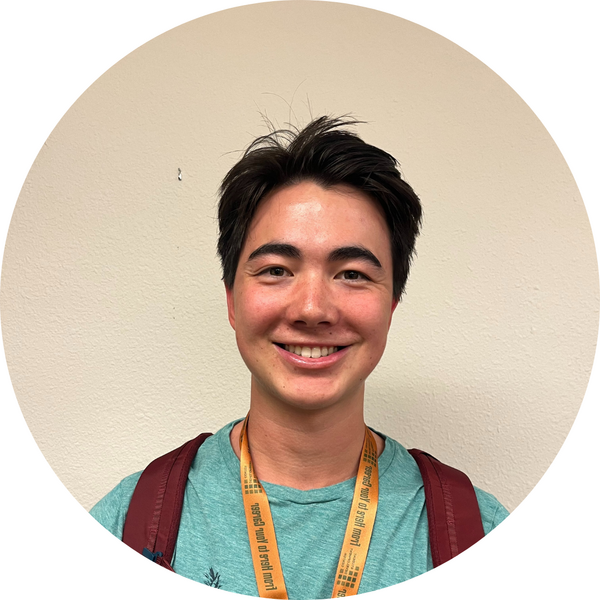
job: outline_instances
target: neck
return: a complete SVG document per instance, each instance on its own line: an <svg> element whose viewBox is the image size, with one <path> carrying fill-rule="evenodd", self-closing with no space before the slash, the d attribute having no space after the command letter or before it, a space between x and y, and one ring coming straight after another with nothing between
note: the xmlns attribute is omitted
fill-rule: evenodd
<svg viewBox="0 0 600 600"><path fill-rule="evenodd" d="M362 401L353 407L344 406L342 412L334 407L316 410L304 410L282 407L275 412L258 402L252 402L248 417L248 437L253 466L259 480L303 490L314 489L333 485L354 477L357 471L365 434ZM242 424L240 421L232 430L230 438L233 450L240 457L239 438ZM379 455L384 449L384 440L374 433Z"/></svg>

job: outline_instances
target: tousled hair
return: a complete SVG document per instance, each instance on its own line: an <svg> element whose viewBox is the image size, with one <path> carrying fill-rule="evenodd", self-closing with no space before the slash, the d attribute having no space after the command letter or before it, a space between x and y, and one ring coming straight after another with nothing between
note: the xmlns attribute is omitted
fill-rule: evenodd
<svg viewBox="0 0 600 600"><path fill-rule="evenodd" d="M232 290L241 251L257 207L265 196L275 190L310 180L326 189L341 184L352 186L377 202L383 211L390 233L393 264L393 299L398 302L404 291L416 240L420 228L422 211L418 196L400 174L397 160L388 153L363 141L359 136L345 128L361 122L347 117L336 118L323 116L313 120L301 131L277 130L253 140L241 159L228 172L221 185L218 213L219 227L218 251L221 261L225 285Z"/></svg>

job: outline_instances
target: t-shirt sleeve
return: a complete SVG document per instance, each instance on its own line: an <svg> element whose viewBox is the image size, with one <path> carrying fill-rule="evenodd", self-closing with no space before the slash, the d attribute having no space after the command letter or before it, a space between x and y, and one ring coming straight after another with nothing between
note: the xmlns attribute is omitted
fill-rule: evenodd
<svg viewBox="0 0 600 600"><path fill-rule="evenodd" d="M132 495L142 472L141 471L123 479L116 487L105 496L90 510L90 514L103 526L114 535L122 540L123 527Z"/></svg>
<svg viewBox="0 0 600 600"><path fill-rule="evenodd" d="M486 535L506 518L510 514L507 510L494 496L475 487L476 494L481 514L484 531L485 535Z"/></svg>

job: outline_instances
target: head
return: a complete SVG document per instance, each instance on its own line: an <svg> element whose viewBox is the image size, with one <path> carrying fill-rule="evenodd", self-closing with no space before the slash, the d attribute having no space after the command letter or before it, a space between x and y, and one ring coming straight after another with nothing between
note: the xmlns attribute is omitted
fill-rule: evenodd
<svg viewBox="0 0 600 600"><path fill-rule="evenodd" d="M398 303L404 291L421 221L421 204L411 186L401 178L396 159L386 152L365 142L346 128L359 122L351 119L323 117L314 120L300 131L275 131L268 135L257 138L248 148L242 158L226 175L220 188L218 250L221 260L225 285L229 289L233 288L241 251L257 208L263 199L274 191L308 181L313 182L326 189L341 185L352 187L374 200L381 208L389 230L393 265L393 302Z"/></svg>
<svg viewBox="0 0 600 600"><path fill-rule="evenodd" d="M219 243L227 292L228 313L242 357L252 374L252 403L267 402L303 410L342 408L343 414L350 414L350 406L360 412L364 395L364 383L383 354L394 308L404 289L421 215L419 199L397 171L396 162L390 155L366 143L341 127L351 122L322 117L297 133L277 132L256 140L223 180L219 213L221 233Z"/></svg>

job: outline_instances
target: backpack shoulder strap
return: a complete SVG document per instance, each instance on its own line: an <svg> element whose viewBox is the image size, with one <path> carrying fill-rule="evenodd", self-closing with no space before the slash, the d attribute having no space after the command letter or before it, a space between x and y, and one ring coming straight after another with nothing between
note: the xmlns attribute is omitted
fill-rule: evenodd
<svg viewBox="0 0 600 600"><path fill-rule="evenodd" d="M484 532L478 503L474 488L468 477L460 471L442 463L431 455L418 449L413 449L409 451L417 463L423 479L428 519L431 552L434 568L444 563L468 548L484 536Z"/></svg>
<svg viewBox="0 0 600 600"><path fill-rule="evenodd" d="M180 522L185 489L189 470L200 445L212 434L204 433L174 450L156 459L148 465L142 474L133 493L125 520L122 540L133 549L169 570L173 570L171 565Z"/></svg>

